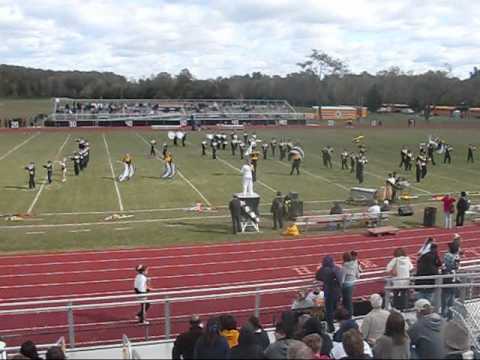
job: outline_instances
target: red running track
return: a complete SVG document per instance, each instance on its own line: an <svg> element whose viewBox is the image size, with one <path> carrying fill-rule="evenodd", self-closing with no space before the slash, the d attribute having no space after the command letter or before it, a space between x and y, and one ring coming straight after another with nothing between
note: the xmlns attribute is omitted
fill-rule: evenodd
<svg viewBox="0 0 480 360"><path fill-rule="evenodd" d="M435 236L443 254L454 232L435 228L406 230L394 236L375 238L359 234L333 234L295 239L281 239L268 241L238 242L225 244L146 249L138 249L19 255L0 257L0 304L24 301L41 301L92 296L106 296L132 293L135 266L141 263L149 265L153 287L160 291L200 289L238 284L246 284L303 278L312 278L324 255L333 255L339 262L344 251L356 250L367 272L382 271L392 255L394 249L402 246L413 258L427 236ZM134 316L136 312L135 306L100 310L83 310L75 313L76 341L83 344L118 342L124 332L132 339L143 338L146 328L136 324ZM9 345L18 344L27 338L33 339L39 343L54 342L59 336L68 335L66 313L41 313L33 315L0 315L0 336L5 336ZM219 299L172 305L172 333L184 330L189 314L195 312L206 316L213 313L229 312L236 314L240 325L253 312L254 298L250 296L245 298ZM261 298L262 321L270 323L273 315L290 306L294 292L265 296ZM480 259L480 227L468 226L458 231L462 236L462 246L465 252L465 259ZM160 337L164 334L163 306L153 306L149 312L150 326L148 330L150 337ZM357 285L354 296L361 297L382 290L382 280Z"/></svg>

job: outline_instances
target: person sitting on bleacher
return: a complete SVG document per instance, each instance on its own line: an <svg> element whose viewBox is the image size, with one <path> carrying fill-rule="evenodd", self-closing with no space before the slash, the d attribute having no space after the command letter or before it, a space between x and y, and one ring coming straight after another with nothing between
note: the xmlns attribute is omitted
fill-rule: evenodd
<svg viewBox="0 0 480 360"><path fill-rule="evenodd" d="M365 340L371 345L375 345L376 340L381 337L384 333L387 320L390 314L390 312L386 310L382 309L383 298L380 295L375 293L370 296L370 302L372 309L365 317L362 322L360 330Z"/></svg>
<svg viewBox="0 0 480 360"><path fill-rule="evenodd" d="M190 329L187 331L181 334L176 338L172 351L172 360L186 359L192 359L196 342L203 332L201 325L201 321L199 315L192 315L192 316L189 322L190 324Z"/></svg>
<svg viewBox="0 0 480 360"><path fill-rule="evenodd" d="M378 225L379 221L379 217L381 216L381 208L378 203L379 202L375 200L372 204L368 209L368 213L372 216L372 218L369 222L369 226L370 226L374 227Z"/></svg>
<svg viewBox="0 0 480 360"><path fill-rule="evenodd" d="M315 303L309 298L307 298L306 293L304 290L299 290L296 295L296 297L292 305L291 306L291 310L300 310L309 309L315 306Z"/></svg>

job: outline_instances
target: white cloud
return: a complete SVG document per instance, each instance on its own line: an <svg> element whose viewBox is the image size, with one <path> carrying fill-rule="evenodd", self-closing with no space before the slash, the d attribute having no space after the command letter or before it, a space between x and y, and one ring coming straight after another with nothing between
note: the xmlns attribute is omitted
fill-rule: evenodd
<svg viewBox="0 0 480 360"><path fill-rule="evenodd" d="M296 63L300 61L314 48L346 60L353 72L368 71L373 73L394 65L417 72L442 69L445 63L451 64L455 75L465 77L474 66L479 65L480 51L480 8L470 1L425 0L421 2L410 0L389 1L371 0L297 0L209 0L115 0L94 1L90 0L0 0L0 62L44 68L112 71L128 76L140 77L163 71L177 73L183 68L189 68L197 77L204 78L261 71L271 74L284 74L298 70Z"/></svg>

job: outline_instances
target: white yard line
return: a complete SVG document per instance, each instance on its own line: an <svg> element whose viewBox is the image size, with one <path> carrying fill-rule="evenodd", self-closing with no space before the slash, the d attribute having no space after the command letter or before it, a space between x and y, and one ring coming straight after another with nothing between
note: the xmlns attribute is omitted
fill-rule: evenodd
<svg viewBox="0 0 480 360"><path fill-rule="evenodd" d="M36 235L45 234L45 232L26 232L26 235Z"/></svg>
<svg viewBox="0 0 480 360"><path fill-rule="evenodd" d="M110 153L109 146L106 139L105 134L102 134L108 159L109 164L111 171L112 176L113 178L114 186L116 193L118 201L120 211L124 211L124 208L122 199L119 188L117 182L116 177L113 166Z"/></svg>
<svg viewBox="0 0 480 360"><path fill-rule="evenodd" d="M23 146L34 138L41 134L39 133L41 132L37 132L21 143L17 145L6 153L4 155L0 156L0 161L3 160L11 154Z"/></svg>
<svg viewBox="0 0 480 360"><path fill-rule="evenodd" d="M231 164L225 160L218 157L216 158L222 162L222 163L236 171L241 173L241 170L235 167ZM275 193L278 191L261 181L257 180L258 183L269 190Z"/></svg>
<svg viewBox="0 0 480 360"><path fill-rule="evenodd" d="M71 233L78 233L91 232L91 230L89 229L82 229L78 230L74 230L68 231Z"/></svg>
<svg viewBox="0 0 480 360"><path fill-rule="evenodd" d="M324 177L313 173L309 171L302 168L301 171L312 177L317 178L325 182L338 187L341 188L341 189L349 192L351 190L345 186L341 184L339 184L333 181L331 181ZM279 160L276 160L278 163L289 168L290 166L287 164Z"/></svg>
<svg viewBox="0 0 480 360"><path fill-rule="evenodd" d="M187 177L177 168L176 171L183 180L198 194L207 205L211 207L212 205L211 203L206 197ZM150 145L148 141L141 135L138 133L135 134L144 142L148 145Z"/></svg>
<svg viewBox="0 0 480 360"><path fill-rule="evenodd" d="M33 201L27 211L27 214L30 214L33 210L41 195L45 187L46 183L46 181L44 181L40 187ZM58 159L62 152L64 148L70 139L71 135L69 134L59 149L55 156L54 161L58 160Z"/></svg>

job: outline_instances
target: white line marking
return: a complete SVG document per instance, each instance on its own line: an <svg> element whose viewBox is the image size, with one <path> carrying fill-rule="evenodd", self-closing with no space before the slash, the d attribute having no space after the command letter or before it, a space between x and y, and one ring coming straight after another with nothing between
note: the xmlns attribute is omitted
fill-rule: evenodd
<svg viewBox="0 0 480 360"><path fill-rule="evenodd" d="M133 229L132 227L119 227L121 228L116 228L113 230L118 231L125 231Z"/></svg>
<svg viewBox="0 0 480 360"><path fill-rule="evenodd" d="M303 168L300 170L312 177L317 178L332 185L336 186L346 191L350 191L350 189L345 186L341 184L339 184L333 181L331 181L324 177L313 173ZM289 165L279 160L276 160L276 162L284 166L289 167L291 167Z"/></svg>
<svg viewBox="0 0 480 360"><path fill-rule="evenodd" d="M110 153L109 146L106 139L105 134L102 134L109 163L116 193L118 201L120 211L124 211L124 208L121 195L120 192L117 182L116 177L113 166Z"/></svg>
<svg viewBox="0 0 480 360"><path fill-rule="evenodd" d="M40 197L40 196L44 189L46 184L46 180L40 187L33 201L27 211L27 214L30 214L38 201ZM54 158L54 160L58 160L58 159L69 140L71 136L70 134L69 134L57 152Z"/></svg>
<svg viewBox="0 0 480 360"><path fill-rule="evenodd" d="M235 170L236 171L241 173L241 170L235 167L231 164L225 160L220 158L221 157L217 157L218 161L219 160L227 166ZM257 180L258 183L269 190L275 193L277 192L277 190L273 188L261 181Z"/></svg>
<svg viewBox="0 0 480 360"><path fill-rule="evenodd" d="M26 235L34 235L41 234L45 234L45 232L26 232Z"/></svg>
<svg viewBox="0 0 480 360"><path fill-rule="evenodd" d="M17 145L6 153L0 157L0 161L3 160L11 154L33 139L39 135L40 135L40 132L37 132L21 143Z"/></svg>
<svg viewBox="0 0 480 360"><path fill-rule="evenodd" d="M194 186L190 180L185 176L184 176L182 172L177 168L176 170L179 175L195 192L203 199L206 204L210 207L212 206L211 202L206 198L204 194L200 192L198 188ZM137 132L136 135L144 142L148 145L149 145L149 142L141 135ZM157 159L159 159L158 157L157 155Z"/></svg>
<svg viewBox="0 0 480 360"><path fill-rule="evenodd" d="M68 232L73 233L80 233L87 232L91 232L91 230L89 229L81 229L79 230L72 230Z"/></svg>

